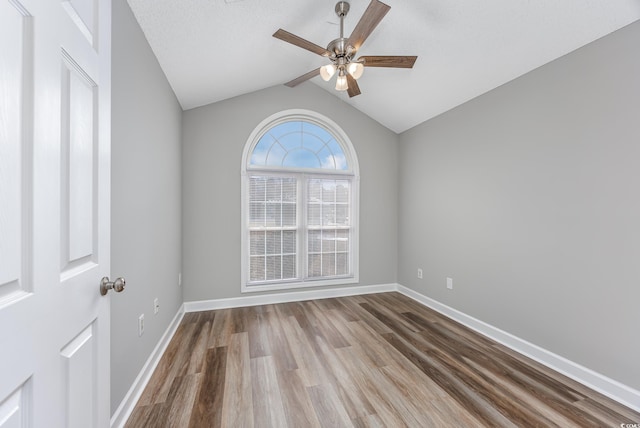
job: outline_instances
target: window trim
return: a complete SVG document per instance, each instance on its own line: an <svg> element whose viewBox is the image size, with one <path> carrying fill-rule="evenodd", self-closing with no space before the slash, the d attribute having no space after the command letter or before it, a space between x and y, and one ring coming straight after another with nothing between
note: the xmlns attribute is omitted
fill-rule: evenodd
<svg viewBox="0 0 640 428"><path fill-rule="evenodd" d="M359 205L360 201L359 192L359 167L356 154L350 139L338 125L330 119L314 111L301 109L291 109L274 114L262 121L251 133L244 147L242 158L241 177L241 293L258 292L352 284L359 282ZM253 174L278 175L290 174L300 177L338 178L343 177L351 179L351 215L354 219L351 229L351 253L350 258L353 276L331 279L307 279L303 281L276 281L269 283L248 285L249 256L247 235L249 230L248 221L248 196L249 176ZM269 129L282 123L296 120L300 120L312 123L324 128L332 134L338 144L342 147L348 166L348 170L335 170L312 168L283 168L266 166L256 167L250 167L249 163L254 149L260 139ZM306 202L300 201L304 208L306 214ZM307 257L306 249L303 254L298 255Z"/></svg>

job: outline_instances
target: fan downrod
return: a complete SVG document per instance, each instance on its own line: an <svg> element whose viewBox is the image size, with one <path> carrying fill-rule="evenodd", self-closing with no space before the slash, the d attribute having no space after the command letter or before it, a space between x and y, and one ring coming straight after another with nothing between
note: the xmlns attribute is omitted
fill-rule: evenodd
<svg viewBox="0 0 640 428"><path fill-rule="evenodd" d="M330 42L327 47L327 50L332 53L332 58L334 61L340 58L344 58L348 56L347 38L344 37L344 18L350 10L350 4L345 1L340 1L336 3L335 10L336 15L340 18L340 37ZM348 62L348 59L345 60Z"/></svg>

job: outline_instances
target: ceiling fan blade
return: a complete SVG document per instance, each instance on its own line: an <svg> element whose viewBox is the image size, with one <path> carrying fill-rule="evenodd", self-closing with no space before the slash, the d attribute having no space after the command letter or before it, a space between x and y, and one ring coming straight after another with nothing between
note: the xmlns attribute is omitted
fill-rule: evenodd
<svg viewBox="0 0 640 428"><path fill-rule="evenodd" d="M326 49L307 40L293 34L282 29L278 29L273 35L274 37L302 48L317 54L326 57L328 57L332 54Z"/></svg>
<svg viewBox="0 0 640 428"><path fill-rule="evenodd" d="M371 33L390 9L391 7L377 0L371 0L371 2L360 19L349 38L347 45L351 46L357 51Z"/></svg>
<svg viewBox="0 0 640 428"><path fill-rule="evenodd" d="M356 79L352 77L349 73L346 74L347 82L348 86L347 91L350 98L361 94L361 92L358 84Z"/></svg>
<svg viewBox="0 0 640 428"><path fill-rule="evenodd" d="M363 60L366 67L382 67L405 68L412 68L418 56L363 56L358 58L358 61Z"/></svg>
<svg viewBox="0 0 640 428"><path fill-rule="evenodd" d="M320 74L320 68L318 68L298 77L298 78L292 80L284 84L287 86L292 88L316 76Z"/></svg>

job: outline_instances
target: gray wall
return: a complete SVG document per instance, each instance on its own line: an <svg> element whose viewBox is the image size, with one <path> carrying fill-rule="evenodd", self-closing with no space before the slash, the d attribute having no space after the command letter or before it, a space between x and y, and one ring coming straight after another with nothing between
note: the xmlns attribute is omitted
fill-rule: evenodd
<svg viewBox="0 0 640 428"><path fill-rule="evenodd" d="M184 206L183 217L184 299L188 301L240 297L240 222L241 198L240 173L243 148L251 132L262 120L279 111L295 108L314 110L332 119L346 132L355 147L360 167L360 285L395 283L397 260L397 135L315 85L307 83L293 89L281 85L206 106L186 111L183 116L183 198Z"/></svg>
<svg viewBox="0 0 640 428"><path fill-rule="evenodd" d="M112 127L112 205L111 276L126 276L127 286L123 294L111 294L111 407L114 412L182 303L182 291L177 280L181 265L181 109L125 0L113 0ZM137 319L141 313L145 313L145 333L141 338L137 333ZM153 300L157 296L160 302L160 313L153 315Z"/></svg>
<svg viewBox="0 0 640 428"><path fill-rule="evenodd" d="M632 387L640 390L640 339L640 56L638 50L640 23L636 23L400 135L398 282L419 292ZM444 286L447 275L453 278L454 288L450 291ZM424 280L416 279L416 269L424 268Z"/></svg>
<svg viewBox="0 0 640 428"><path fill-rule="evenodd" d="M640 389L640 372L636 363L640 350L637 333L640 322L638 277L640 272L640 198L638 194L640 147L640 57L634 52L640 29L637 23L398 136L309 82L294 89L278 86L181 113L181 109L125 0L113 0L112 276L125 275L129 284L124 295L112 295L111 406L115 411L183 300L199 300L240 297L240 163L244 144L256 125L275 112L293 108L311 109L331 118L350 136L359 158L361 179L360 285L397 282L631 386ZM145 313L146 333L137 337L137 316ZM160 298L161 312L153 316L153 298ZM445 290L445 276L454 278L454 290ZM177 286L183 256L183 290ZM424 268L424 280L416 279L416 268Z"/></svg>

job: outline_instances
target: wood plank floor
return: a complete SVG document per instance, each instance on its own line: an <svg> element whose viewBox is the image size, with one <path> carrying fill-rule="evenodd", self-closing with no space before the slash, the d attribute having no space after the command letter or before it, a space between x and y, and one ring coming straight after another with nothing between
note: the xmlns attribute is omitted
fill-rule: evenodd
<svg viewBox="0 0 640 428"><path fill-rule="evenodd" d="M127 423L127 427L471 427L618 427L623 423L640 423L639 414L488 339L398 293L384 293L371 295L191 313L186 314Z"/></svg>

